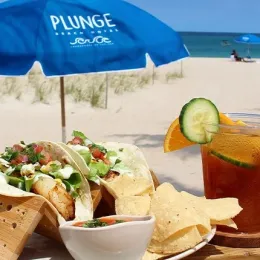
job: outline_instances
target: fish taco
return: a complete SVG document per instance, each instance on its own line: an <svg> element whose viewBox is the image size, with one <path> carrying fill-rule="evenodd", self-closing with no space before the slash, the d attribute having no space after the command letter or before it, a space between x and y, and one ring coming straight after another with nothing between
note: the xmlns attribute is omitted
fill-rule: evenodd
<svg viewBox="0 0 260 260"><path fill-rule="evenodd" d="M133 145L129 144L113 142L107 142L95 143L88 138L82 133L78 131L74 131L73 134L74 138L66 144L59 144L68 152L81 168L82 172L87 179L96 183L104 185L111 194L116 198L124 196L146 195L154 192L154 186L151 174L147 163L143 154L139 148Z"/></svg>
<svg viewBox="0 0 260 260"><path fill-rule="evenodd" d="M3 195L16 197L27 196L42 196L49 204L58 216L58 221L61 223L65 221L77 219L84 220L92 219L93 213L91 194L89 184L82 174L80 168L73 159L70 154L59 145L55 143L47 141L40 141L26 145L24 142L12 146L14 147L6 147L5 152L0 155L0 194Z"/></svg>

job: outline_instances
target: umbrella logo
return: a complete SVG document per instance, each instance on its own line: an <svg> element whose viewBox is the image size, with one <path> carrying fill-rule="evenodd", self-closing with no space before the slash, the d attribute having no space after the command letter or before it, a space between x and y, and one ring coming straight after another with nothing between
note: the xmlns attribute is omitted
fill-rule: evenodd
<svg viewBox="0 0 260 260"><path fill-rule="evenodd" d="M111 40L109 38L101 36L97 36L92 39L88 39L80 38L81 37L76 38L74 42L70 42L70 45L73 47L77 47L85 45L87 46L96 45L109 45L113 44Z"/></svg>

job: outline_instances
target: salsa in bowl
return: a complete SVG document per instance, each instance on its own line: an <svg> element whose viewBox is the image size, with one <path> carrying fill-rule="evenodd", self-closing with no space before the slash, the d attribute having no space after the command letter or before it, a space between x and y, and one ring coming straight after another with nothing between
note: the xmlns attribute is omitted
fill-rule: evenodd
<svg viewBox="0 0 260 260"><path fill-rule="evenodd" d="M70 221L63 224L59 227L59 230L63 241L68 250L75 260L82 260L86 259L97 260L103 259L110 260L140 260L144 254L151 239L155 223L155 217L151 216L143 216L145 217L135 216L116 215L112 216L104 217L87 221Z"/></svg>
<svg viewBox="0 0 260 260"><path fill-rule="evenodd" d="M116 219L118 218L110 217L104 217L100 218L96 218L92 220L84 221L77 222L72 225L72 226L76 227L87 228L92 228L107 227L112 225L125 223L127 222L131 222L132 220L128 218Z"/></svg>

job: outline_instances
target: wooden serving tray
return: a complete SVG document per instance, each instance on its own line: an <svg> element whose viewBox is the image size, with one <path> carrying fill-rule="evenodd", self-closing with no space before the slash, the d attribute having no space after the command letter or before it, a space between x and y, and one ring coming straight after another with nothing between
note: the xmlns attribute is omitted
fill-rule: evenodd
<svg viewBox="0 0 260 260"><path fill-rule="evenodd" d="M56 214L45 200L40 197L11 197L0 195L0 260L16 260L21 253L27 241L32 234L34 232L55 240L59 242L62 242L58 228L59 224L58 223ZM93 208L96 209L101 200L101 190L99 186L95 184L91 184L91 190L93 201Z"/></svg>

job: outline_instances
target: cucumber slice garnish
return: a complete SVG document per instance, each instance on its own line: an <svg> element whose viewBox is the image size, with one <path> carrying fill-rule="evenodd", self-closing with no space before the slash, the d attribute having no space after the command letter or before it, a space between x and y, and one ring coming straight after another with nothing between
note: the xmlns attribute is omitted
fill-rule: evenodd
<svg viewBox="0 0 260 260"><path fill-rule="evenodd" d="M219 158L220 159L237 166L239 167L248 168L254 168L254 165L253 165L249 163L244 162L236 160L237 159L231 158L229 157L217 152L213 150L210 153L215 156Z"/></svg>
<svg viewBox="0 0 260 260"><path fill-rule="evenodd" d="M220 120L219 115L218 109L216 107L211 101L204 98L193 98L189 103L185 104L181 111L179 118L181 132L188 140L199 144L203 144L211 142L214 133L218 132Z"/></svg>

